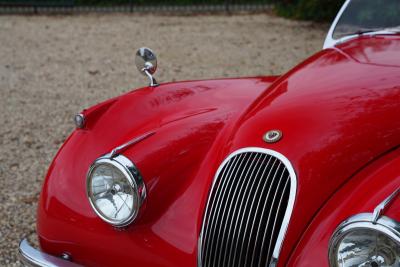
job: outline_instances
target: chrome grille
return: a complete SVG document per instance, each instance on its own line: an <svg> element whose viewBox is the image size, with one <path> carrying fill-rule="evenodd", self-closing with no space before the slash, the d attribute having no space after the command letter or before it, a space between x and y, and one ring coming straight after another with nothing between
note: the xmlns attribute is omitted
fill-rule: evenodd
<svg viewBox="0 0 400 267"><path fill-rule="evenodd" d="M208 201L199 242L199 248L198 263L199 267L258 267L275 266L290 217L293 206L296 189L296 179L294 171L289 162L284 156L274 151L260 148L246 148L238 151L229 156L222 164L215 177Z"/></svg>

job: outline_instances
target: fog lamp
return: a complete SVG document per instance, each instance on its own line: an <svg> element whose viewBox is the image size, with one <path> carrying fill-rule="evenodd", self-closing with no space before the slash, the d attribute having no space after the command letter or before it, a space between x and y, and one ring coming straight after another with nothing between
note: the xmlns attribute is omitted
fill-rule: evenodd
<svg viewBox="0 0 400 267"><path fill-rule="evenodd" d="M143 181L137 169L131 161L124 156L120 155L114 158L103 157L95 161L90 168L87 177L87 193L91 206L100 218L110 224L117 227L122 227L127 225L134 221L138 214L141 206L145 198L146 193Z"/></svg>
<svg viewBox="0 0 400 267"><path fill-rule="evenodd" d="M398 223L387 217L383 217L375 223L359 217L343 223L336 231L331 240L329 255L330 267L348 267L352 266L363 267L367 267L400 266L400 243Z"/></svg>

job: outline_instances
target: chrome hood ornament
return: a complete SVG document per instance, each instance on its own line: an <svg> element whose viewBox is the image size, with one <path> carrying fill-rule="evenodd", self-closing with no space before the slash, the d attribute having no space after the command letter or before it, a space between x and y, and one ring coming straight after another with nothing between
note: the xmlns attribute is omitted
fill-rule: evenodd
<svg viewBox="0 0 400 267"><path fill-rule="evenodd" d="M157 58L155 54L151 49L145 47L141 47L136 53L135 60L136 66L140 73L148 77L149 79L149 86L151 87L155 87L159 85L153 75L156 71L157 67Z"/></svg>

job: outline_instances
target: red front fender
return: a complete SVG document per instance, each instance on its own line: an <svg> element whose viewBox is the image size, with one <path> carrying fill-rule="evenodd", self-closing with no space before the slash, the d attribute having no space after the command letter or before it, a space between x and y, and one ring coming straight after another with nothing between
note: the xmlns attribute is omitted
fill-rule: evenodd
<svg viewBox="0 0 400 267"><path fill-rule="evenodd" d="M86 127L75 131L60 150L50 167L43 188L38 209L38 233L41 247L45 252L58 256L65 252L72 256L73 261L84 265L95 266L124 266L129 265L154 267L159 266L197 266L197 245L204 205L209 189L209 184L221 160L217 160L225 156L221 151L226 145L224 141L237 119L255 99L259 95L274 81L276 77L236 79L168 84L153 88L141 89L99 105L84 112L86 116ZM155 131L155 134L125 151L124 155L131 159L139 169L147 187L148 195L143 215L125 230L117 230L100 219L91 208L86 196L86 174L90 165L95 159L116 147L149 130Z"/></svg>
<svg viewBox="0 0 400 267"><path fill-rule="evenodd" d="M366 167L334 194L313 220L306 231L303 235L299 243L294 250L287 266L305 267L324 266L329 266L328 259L328 251L330 239L337 227L346 219L360 213L372 213L375 207L400 187L400 148L380 158ZM395 220L400 221L400 200L397 199L384 214Z"/></svg>

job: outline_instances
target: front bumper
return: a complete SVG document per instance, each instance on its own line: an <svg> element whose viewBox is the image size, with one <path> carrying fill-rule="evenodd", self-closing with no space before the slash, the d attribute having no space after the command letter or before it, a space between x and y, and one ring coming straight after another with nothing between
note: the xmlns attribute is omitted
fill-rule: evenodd
<svg viewBox="0 0 400 267"><path fill-rule="evenodd" d="M19 249L19 257L22 262L23 266L36 267L77 267L81 265L79 265L63 259L47 254L36 249L31 246L25 238L20 242Z"/></svg>

